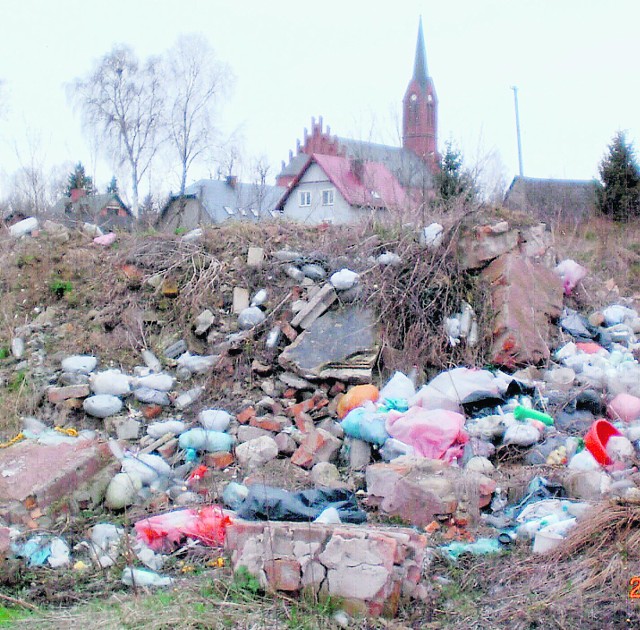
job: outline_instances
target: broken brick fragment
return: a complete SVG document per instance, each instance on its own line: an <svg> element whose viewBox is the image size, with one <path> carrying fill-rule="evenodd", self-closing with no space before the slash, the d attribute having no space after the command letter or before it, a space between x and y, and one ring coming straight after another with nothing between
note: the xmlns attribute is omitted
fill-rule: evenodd
<svg viewBox="0 0 640 630"><path fill-rule="evenodd" d="M162 406L155 404L150 404L143 406L142 411L143 417L148 420L154 419L159 416L162 412Z"/></svg>
<svg viewBox="0 0 640 630"><path fill-rule="evenodd" d="M221 451L219 452L207 453L204 458L204 461L206 465L217 470L223 470L232 465L235 461L233 454L228 452Z"/></svg>
<svg viewBox="0 0 640 630"><path fill-rule="evenodd" d="M251 419L256 416L256 409L252 406L248 406L239 412L236 417L239 423L243 424L247 424Z"/></svg>

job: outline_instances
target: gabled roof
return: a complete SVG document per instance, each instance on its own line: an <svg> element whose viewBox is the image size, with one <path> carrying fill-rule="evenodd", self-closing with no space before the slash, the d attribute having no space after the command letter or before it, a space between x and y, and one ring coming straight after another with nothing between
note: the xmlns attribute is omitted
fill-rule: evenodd
<svg viewBox="0 0 640 630"><path fill-rule="evenodd" d="M404 188L418 188L429 187L432 182L432 176L425 162L412 151L406 148L338 137L339 145L344 148L347 157L372 162L382 163L396 177Z"/></svg>
<svg viewBox="0 0 640 630"><path fill-rule="evenodd" d="M597 182L593 180L575 180L545 179L515 176L505 195L504 206L511 209L534 213L542 218L549 217L560 213L566 217L582 217L592 212L596 206L596 198Z"/></svg>
<svg viewBox="0 0 640 630"><path fill-rule="evenodd" d="M296 188L305 173L313 162L319 165L332 183L350 205L359 207L387 208L406 204L408 198L406 192L398 181L385 165L381 163L360 161L354 161L342 156L334 156L319 154L308 155L306 163L278 203L278 207L283 207L292 191Z"/></svg>
<svg viewBox="0 0 640 630"><path fill-rule="evenodd" d="M271 214L274 210L278 201L285 191L283 187L236 182L232 184L227 180L202 179L192 184L185 189L185 197L198 199L207 213L213 221L218 221L223 217L257 220L261 217L271 218ZM163 214L174 199L178 199L179 195L172 197L163 210Z"/></svg>
<svg viewBox="0 0 640 630"><path fill-rule="evenodd" d="M128 207L126 206L117 193L106 193L84 196L72 202L70 197L66 196L61 198L50 208L49 212L53 215L78 214L85 214L91 216L97 215L101 210L114 201L133 219L133 215Z"/></svg>

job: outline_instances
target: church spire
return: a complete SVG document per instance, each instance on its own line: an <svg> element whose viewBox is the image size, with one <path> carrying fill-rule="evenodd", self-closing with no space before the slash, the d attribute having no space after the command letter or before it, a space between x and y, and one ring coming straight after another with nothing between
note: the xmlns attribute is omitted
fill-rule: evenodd
<svg viewBox="0 0 640 630"><path fill-rule="evenodd" d="M438 103L434 84L432 79L428 76L422 21L420 17L413 73L403 100L403 147L410 150L420 157L432 170L436 171L439 161L439 156L437 152L437 113Z"/></svg>
<svg viewBox="0 0 640 630"><path fill-rule="evenodd" d="M423 90L426 88L428 81L428 74L424 39L422 23L422 18L420 16L419 25L416 47L413 78L420 86Z"/></svg>

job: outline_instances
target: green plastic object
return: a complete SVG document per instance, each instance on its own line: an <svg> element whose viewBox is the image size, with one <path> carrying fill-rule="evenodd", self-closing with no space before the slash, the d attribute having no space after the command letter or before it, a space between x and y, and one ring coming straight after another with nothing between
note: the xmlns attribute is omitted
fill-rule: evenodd
<svg viewBox="0 0 640 630"><path fill-rule="evenodd" d="M528 419L536 420L541 422L547 426L552 426L554 423L554 419L548 414L521 406L517 406L514 411L514 416L516 420L521 421Z"/></svg>

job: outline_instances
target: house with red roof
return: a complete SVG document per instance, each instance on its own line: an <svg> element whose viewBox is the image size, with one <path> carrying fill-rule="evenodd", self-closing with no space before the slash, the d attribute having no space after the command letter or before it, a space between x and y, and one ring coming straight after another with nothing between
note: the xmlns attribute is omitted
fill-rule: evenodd
<svg viewBox="0 0 640 630"><path fill-rule="evenodd" d="M276 179L278 186L286 187L286 191L276 207L287 218L307 223L333 222L337 224L353 222L366 215L415 208L433 195L433 177L439 168L440 158L437 149L437 97L433 81L428 74L422 24L420 20L413 73L403 97L403 134L401 147L355 140L332 135L329 127L323 129L322 117L317 124L312 118L311 134L305 129L303 142L297 141L297 153L290 152L288 165L283 162L281 171Z"/></svg>

